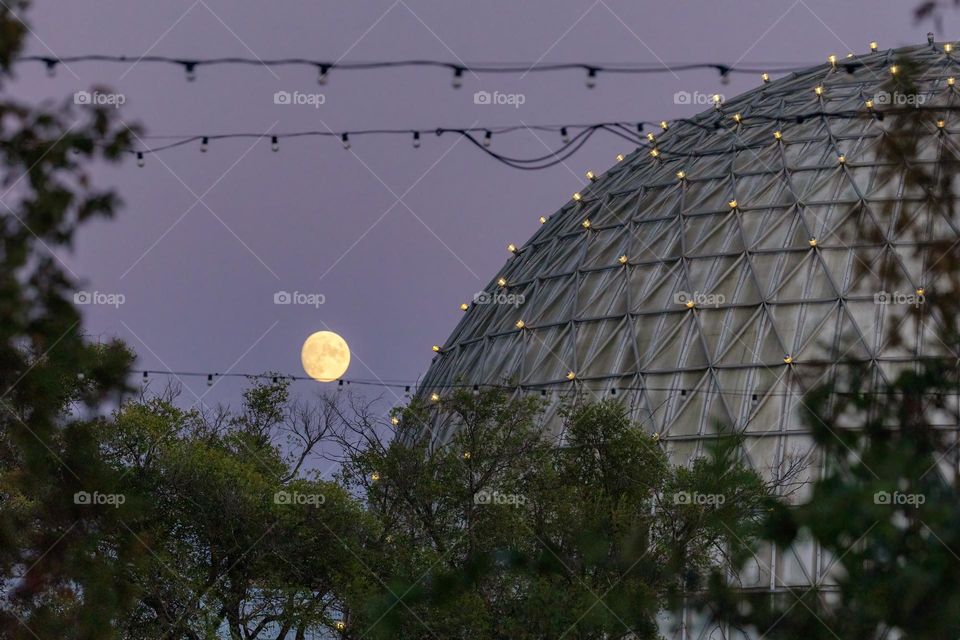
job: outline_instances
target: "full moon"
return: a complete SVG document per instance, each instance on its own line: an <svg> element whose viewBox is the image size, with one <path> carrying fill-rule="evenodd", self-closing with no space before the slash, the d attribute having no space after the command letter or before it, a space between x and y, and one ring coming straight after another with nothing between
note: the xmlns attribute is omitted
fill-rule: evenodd
<svg viewBox="0 0 960 640"><path fill-rule="evenodd" d="M330 331L318 331L309 336L304 343L301 352L301 360L304 371L312 378L321 382L329 382L339 379L346 371L350 362L350 350L345 340L339 335Z"/></svg>

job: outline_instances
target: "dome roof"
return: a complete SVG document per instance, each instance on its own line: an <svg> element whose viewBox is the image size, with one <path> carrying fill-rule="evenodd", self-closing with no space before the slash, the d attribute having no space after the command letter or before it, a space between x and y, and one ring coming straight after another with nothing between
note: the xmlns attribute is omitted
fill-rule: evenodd
<svg viewBox="0 0 960 640"><path fill-rule="evenodd" d="M520 392L545 394L554 408L564 395L577 392L625 399L634 417L683 459L701 452L701 438L722 423L748 434L747 450L757 468L775 465L788 451L810 449L797 409L805 390L839 370L841 361L867 363L882 381L923 356L942 354L932 319L913 329L914 344L895 344L896 321L929 283L926 274L937 259L932 242L957 240L958 230L950 215L929 204L922 189L903 186L903 168L876 162L885 134L909 119L921 130L914 162L933 164L955 147L960 124L943 106L960 103L951 75L960 73L956 60L939 45L930 44L836 60L769 82L691 118L675 122L589 184L519 248L469 308L435 358L420 391L442 393L456 385L505 385ZM897 71L908 71L918 94L897 93Z"/></svg>

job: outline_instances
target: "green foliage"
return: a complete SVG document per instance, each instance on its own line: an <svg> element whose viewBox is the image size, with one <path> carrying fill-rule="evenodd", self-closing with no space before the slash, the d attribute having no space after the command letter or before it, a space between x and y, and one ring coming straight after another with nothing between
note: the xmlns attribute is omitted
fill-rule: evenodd
<svg viewBox="0 0 960 640"><path fill-rule="evenodd" d="M735 459L736 442L730 439L719 440L716 452L688 469L673 468L659 442L630 421L624 408L616 402L581 403L567 410L562 442L545 437L538 401L528 398L511 400L498 391L456 392L438 407L456 426L446 446L434 447L423 436L433 425L433 405L416 402L403 412L396 439L388 444L358 447L344 471L344 482L366 494L371 511L383 525L379 546L370 547L371 563L385 585L352 611L351 629L366 637L542 638L569 635L582 638L657 637L656 615L722 559L720 551L740 544L730 533L744 530L766 503L767 487ZM721 496L722 504L686 501L680 496Z"/></svg>

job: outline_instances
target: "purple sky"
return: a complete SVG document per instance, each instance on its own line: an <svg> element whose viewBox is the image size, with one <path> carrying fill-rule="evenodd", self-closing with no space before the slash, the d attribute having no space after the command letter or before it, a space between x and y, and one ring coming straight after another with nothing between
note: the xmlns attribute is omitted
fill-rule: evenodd
<svg viewBox="0 0 960 640"><path fill-rule="evenodd" d="M407 137L355 139L350 153L332 138L286 141L275 155L266 144L243 140L214 143L205 155L194 145L150 157L142 170L134 162L97 172L102 186L115 186L127 204L115 221L89 226L74 253L61 256L90 290L125 295L122 307L85 306L87 328L96 335L121 337L139 352L141 368L257 372L269 369L300 374L299 349L307 334L327 327L345 336L355 356L346 377L415 380L430 364L432 343L442 343L462 315L457 306L486 284L507 259L506 243L522 244L538 228L537 216L555 211L582 185L584 170L603 171L628 144L601 133L567 163L541 172L522 172L502 166L454 136L427 136L417 151ZM472 62L666 62L817 63L832 53L863 52L873 38L884 48L922 42L930 25L913 25L912 3L893 0L751 0L483 2L468 1L326 2L295 0L265 4L212 0L148 2L74 0L68 3L38 2L28 15L35 34L27 51L37 55L94 53L131 55L301 57L355 60L422 58ZM601 76L595 90L586 90L582 72L466 78L459 92L451 88L449 71L424 69L336 73L320 88L313 70L252 67L200 68L196 82L187 83L182 69L145 63L130 65L74 64L49 79L40 65L20 66L13 90L23 99L60 99L93 85L107 85L124 94L123 119L142 123L153 135L382 127L415 128L664 119L693 115L700 108L674 104L675 91L736 94L755 86L760 78L738 75L725 87L714 73ZM494 140L495 148L525 156L542 154L557 139L518 135ZM473 92L482 90L525 94L523 107L474 105ZM277 90L325 94L322 107L274 105ZM321 307L273 305L278 290L324 294ZM242 383L226 379L207 398L234 401ZM938 39L957 35L960 15L950 14ZM198 396L207 391L203 380L185 380Z"/></svg>

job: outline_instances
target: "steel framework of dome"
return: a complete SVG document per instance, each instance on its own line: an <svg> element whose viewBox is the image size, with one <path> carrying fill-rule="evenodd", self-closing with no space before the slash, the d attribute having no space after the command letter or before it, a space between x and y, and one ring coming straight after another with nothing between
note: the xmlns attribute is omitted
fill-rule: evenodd
<svg viewBox="0 0 960 640"><path fill-rule="evenodd" d="M546 393L554 410L562 396L576 392L623 398L633 415L680 462L702 453L705 441L722 423L745 435L746 457L755 468L768 474L792 455L814 455L810 433L798 415L805 391L836 374L847 361L866 365L881 382L924 357L944 355L933 318L912 328L907 345L894 343L896 304L922 293L935 258L930 242L960 239L958 226L918 188L905 186L901 168L883 182L876 151L884 133L909 114L877 116L900 101L922 102L924 109L957 105L960 94L952 79L960 64L942 45L929 44L840 59L768 83L658 133L655 141L624 158L551 217L507 262L440 349L419 390L441 394L457 385L505 385L523 392ZM746 587L775 590L829 582L832 561L811 544L765 550L751 575L740 576ZM956 123L946 108L942 119L923 136L914 162L932 164L945 154L956 154ZM888 93L893 65L911 66L917 97ZM684 637L716 637L709 621L687 619ZM920 224L924 237L901 235L903 215ZM880 273L898 272L899 292Z"/></svg>

